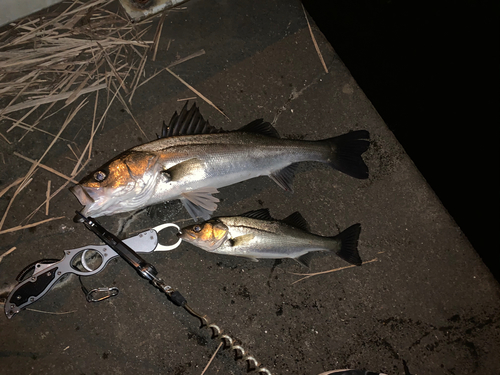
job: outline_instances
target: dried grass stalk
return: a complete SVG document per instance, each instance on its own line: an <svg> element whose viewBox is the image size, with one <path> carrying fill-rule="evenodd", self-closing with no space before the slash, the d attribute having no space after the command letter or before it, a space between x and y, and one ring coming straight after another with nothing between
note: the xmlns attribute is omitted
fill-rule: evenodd
<svg viewBox="0 0 500 375"><path fill-rule="evenodd" d="M204 375L208 369L213 360L220 349L222 347L223 343L222 341L217 348L216 350L211 357L209 361L205 367L200 375Z"/></svg>
<svg viewBox="0 0 500 375"><path fill-rule="evenodd" d="M2 115L7 114L18 111L28 108L58 101L70 98L73 94L73 91L55 95L51 95L46 97L34 100L31 100L7 107L2 113ZM94 86L85 88L80 90L79 95L90 93L99 90L103 89L107 87L106 83Z"/></svg>
<svg viewBox="0 0 500 375"><path fill-rule="evenodd" d="M115 66L119 55L123 56L126 67L132 66L134 60L130 55L139 49L149 50L153 42L140 40L149 26L145 23L133 24L127 19L106 9L109 0L91 0L87 2L76 1L59 7L67 6L63 11L48 13L43 11L15 22L0 37L0 114L6 114L64 99L68 105L80 96L104 88L106 84L102 83L103 63L107 63L114 77L127 94L128 88Z"/></svg>
<svg viewBox="0 0 500 375"><path fill-rule="evenodd" d="M38 167L39 167L53 173L54 174L73 183L78 183L77 181L52 168L45 165L41 163L38 163ZM32 163L36 163L38 162L34 160L27 157L16 152L12 154Z"/></svg>
<svg viewBox="0 0 500 375"><path fill-rule="evenodd" d="M50 196L51 184L51 180L48 180L46 195L46 202L47 200L46 206L46 210L45 215L48 216L49 214L49 208Z"/></svg>
<svg viewBox="0 0 500 375"><path fill-rule="evenodd" d="M44 168L67 181L54 191L54 187L49 180L44 202L27 217L28 222L45 205L47 216L50 201L71 182L78 183L73 178L84 169L90 160L94 137L102 125L113 102L118 97L143 134L147 138L126 103L124 96L129 93L131 103L135 90L147 82L145 71L149 51L156 58L166 12L161 17L153 41L144 41L143 37L151 26L151 20L134 23L107 9L110 0L91 0L84 2L78 0L61 4L56 12L43 11L12 23L9 29L0 34L0 120L12 122L8 132L14 129L24 129L24 134L17 142L36 130L50 135L54 138L41 156L35 161L16 153L14 154L32 163L26 175L1 191L0 196L13 187L18 186L0 220L0 234L31 227L55 219L51 219L2 231L8 212L17 196L32 180L37 168ZM96 97L90 138L85 148L77 153L68 145L78 161L69 177L41 163L57 141L70 123L87 102L87 96L95 92ZM72 109L56 135L35 127L39 124L70 105ZM96 123L99 91L107 88L107 107ZM202 51L174 62L172 66L205 53ZM10 144L10 140L0 132L0 138ZM38 118L33 122L29 119L36 114ZM79 105L74 102L81 97ZM44 113L38 116L37 109Z"/></svg>
<svg viewBox="0 0 500 375"><path fill-rule="evenodd" d="M201 48L201 50L183 58L179 59L172 63L167 66L166 68L170 68L177 65L196 57L200 56L205 54L205 50ZM140 87L155 77L163 71L165 69L161 69L161 70L155 73L151 76L138 85L138 87Z"/></svg>
<svg viewBox="0 0 500 375"><path fill-rule="evenodd" d="M167 13L168 12L163 12L160 20L157 27L156 34L155 32L153 47L154 45L154 52L152 60L156 62L156 57L160 39L162 32L163 26Z"/></svg>
<svg viewBox="0 0 500 375"><path fill-rule="evenodd" d="M6 136L1 133L0 132L0 136L9 144L12 144L8 139Z"/></svg>
<svg viewBox="0 0 500 375"><path fill-rule="evenodd" d="M40 158L32 164L28 172L25 177L23 182L16 191L10 201L0 222L0 229L2 228L8 213L16 197L20 192L24 188L28 182L28 180L31 176L52 147L66 127L80 109L87 103L83 100L69 115L56 136Z"/></svg>
<svg viewBox="0 0 500 375"><path fill-rule="evenodd" d="M36 169L36 165L37 164L33 163L28 172L22 180L9 202L0 222L0 229L2 228L7 216L9 210L18 194L31 182L33 174L34 174Z"/></svg>
<svg viewBox="0 0 500 375"><path fill-rule="evenodd" d="M17 249L15 248L17 247L13 247L1 255L0 256L0 263L2 262L4 257L5 257Z"/></svg>
<svg viewBox="0 0 500 375"><path fill-rule="evenodd" d="M306 277L301 278L297 280L290 284L292 285L301 281L309 278L315 276L330 273L335 272L346 269L357 267L356 265L349 265L351 266L346 266L334 269L313 273L308 274L300 273L290 273L292 274ZM363 262L363 265L377 261L378 261L378 257L368 261Z"/></svg>
<svg viewBox="0 0 500 375"><path fill-rule="evenodd" d="M25 179L21 178L19 178L12 183L0 191L0 197L1 197L9 190L13 187L18 185Z"/></svg>
<svg viewBox="0 0 500 375"><path fill-rule="evenodd" d="M26 229L40 225L54 220L58 220L66 217L62 216L61 217L57 217L51 218L34 223L22 226L18 226L4 230L2 230L0 231L0 235L3 234L9 233L21 230Z"/></svg>
<svg viewBox="0 0 500 375"><path fill-rule="evenodd" d="M211 101L193 87L190 85L176 74L172 72L169 68L164 69L167 71L176 78L187 87L202 99L214 108L224 116L227 120L231 121L229 117Z"/></svg>
<svg viewBox="0 0 500 375"><path fill-rule="evenodd" d="M329 72L323 57L320 50L313 32L305 9L303 5L304 4L301 4L309 30L311 37L312 40L319 58L322 64L326 74Z"/></svg>

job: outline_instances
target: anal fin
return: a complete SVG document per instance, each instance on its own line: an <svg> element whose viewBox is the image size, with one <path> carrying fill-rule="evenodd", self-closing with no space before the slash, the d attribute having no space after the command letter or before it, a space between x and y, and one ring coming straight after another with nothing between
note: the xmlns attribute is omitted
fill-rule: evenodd
<svg viewBox="0 0 500 375"><path fill-rule="evenodd" d="M309 252L297 258L294 258L297 262L304 266L309 268L310 267L310 263L312 259L313 253L311 252Z"/></svg>
<svg viewBox="0 0 500 375"><path fill-rule="evenodd" d="M278 171L276 171L268 176L274 181L282 188L286 191L293 192L293 181L294 175L298 165L296 162Z"/></svg>

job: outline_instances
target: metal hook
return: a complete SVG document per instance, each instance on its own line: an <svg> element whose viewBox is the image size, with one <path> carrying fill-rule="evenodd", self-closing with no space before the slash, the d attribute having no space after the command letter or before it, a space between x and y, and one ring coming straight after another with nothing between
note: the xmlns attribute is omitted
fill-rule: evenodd
<svg viewBox="0 0 500 375"><path fill-rule="evenodd" d="M176 249L181 244L182 240L180 237L179 239L175 244L171 245L163 245L159 243L155 249L155 251L168 251ZM168 227L172 227L178 229L176 230L180 231L180 227L177 225L173 223L167 223L158 226L152 229L154 230L158 233L162 230Z"/></svg>

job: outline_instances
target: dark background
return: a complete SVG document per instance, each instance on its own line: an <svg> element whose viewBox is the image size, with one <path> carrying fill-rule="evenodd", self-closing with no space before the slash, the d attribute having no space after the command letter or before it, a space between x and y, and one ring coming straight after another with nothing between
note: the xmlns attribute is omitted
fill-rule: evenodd
<svg viewBox="0 0 500 375"><path fill-rule="evenodd" d="M499 26L500 2L482 1L439 2L372 0L349 0L335 1L303 0L304 6L416 165L494 275L500 282L499 209L499 116L500 100L498 92L500 87Z"/></svg>

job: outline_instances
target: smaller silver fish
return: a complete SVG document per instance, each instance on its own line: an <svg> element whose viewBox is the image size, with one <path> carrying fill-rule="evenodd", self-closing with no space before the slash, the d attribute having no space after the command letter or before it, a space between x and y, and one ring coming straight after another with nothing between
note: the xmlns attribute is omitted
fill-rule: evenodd
<svg viewBox="0 0 500 375"><path fill-rule="evenodd" d="M313 253L317 251L333 251L338 256L348 262L358 266L362 264L357 247L361 228L360 224L355 224L334 237L324 237L310 233L307 223L300 213L296 212L282 220L273 219L270 215L268 209L261 209L238 216L219 217L183 228L177 235L183 240L209 252L249 258L254 261L258 259L274 259L291 258L308 267Z"/></svg>

